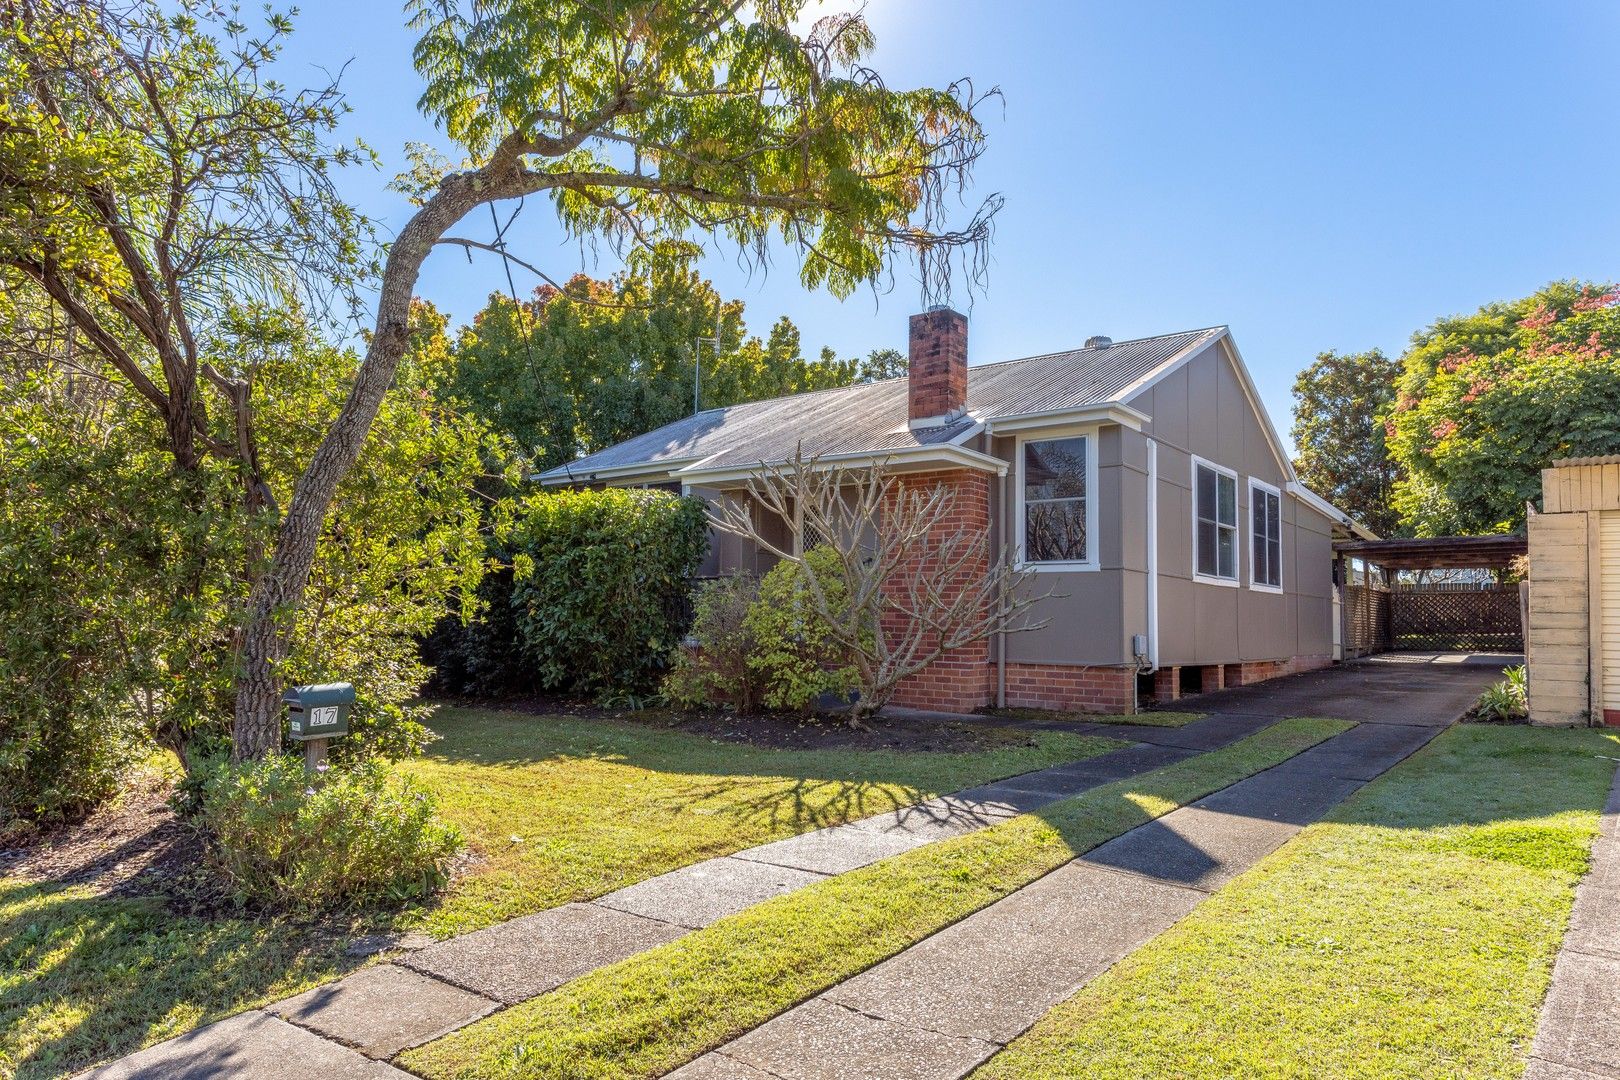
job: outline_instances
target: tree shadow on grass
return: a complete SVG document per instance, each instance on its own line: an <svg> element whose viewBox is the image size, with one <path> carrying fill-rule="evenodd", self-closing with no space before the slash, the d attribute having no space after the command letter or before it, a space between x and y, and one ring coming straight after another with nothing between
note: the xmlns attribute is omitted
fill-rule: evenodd
<svg viewBox="0 0 1620 1080"><path fill-rule="evenodd" d="M140 1046L336 976L357 963L342 956L342 939L305 924L225 916L213 918L172 913L160 897L132 899L93 896L81 888L0 879L0 1040L0 1071L13 1067L19 1080L65 1075L98 1061L132 1052Z"/></svg>

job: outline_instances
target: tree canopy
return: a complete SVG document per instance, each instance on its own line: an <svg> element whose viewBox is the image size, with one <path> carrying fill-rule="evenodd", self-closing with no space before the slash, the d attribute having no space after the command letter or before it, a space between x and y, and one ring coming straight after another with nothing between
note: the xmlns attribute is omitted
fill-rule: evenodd
<svg viewBox="0 0 1620 1080"><path fill-rule="evenodd" d="M1295 469L1301 482L1380 535L1396 534L1399 520L1390 500L1399 471L1387 453L1382 415L1393 401L1400 364L1375 349L1364 353L1323 352L1297 375L1293 386L1294 420L1291 435L1296 448Z"/></svg>
<svg viewBox="0 0 1620 1080"><path fill-rule="evenodd" d="M0 273L43 311L40 326L69 326L93 362L72 355L89 377L114 382L161 423L185 504L198 516L181 558L206 559L214 465L227 468L259 548L241 561L250 594L232 633L234 753L257 758L280 744L280 693L289 660L301 653L309 589L335 502L364 452L414 334L413 295L423 260L444 243L514 258L501 240L450 234L472 210L505 200L544 199L582 244L604 244L640 271L686 265L701 252L726 248L757 266L782 250L798 261L801 282L840 295L885 281L900 263L914 262L925 293L943 296L956 273L981 275L997 197L951 221L985 143L972 84L895 90L864 62L875 42L859 14L829 16L796 33L803 0L777 0L749 7L709 0L508 0L496 3L411 0L422 108L466 154L455 166L418 147L400 184L418 208L392 237L374 280L365 224L336 194L335 171L368 153L333 138L342 103L335 83L291 91L269 74L291 22L273 10L252 30L233 13L194 0L21 0L0 10ZM256 303L316 320L329 302L376 296L362 357L342 367L342 404L303 431L295 475L278 490L265 459L272 423L259 417L257 373L229 367L232 310Z"/></svg>
<svg viewBox="0 0 1620 1080"><path fill-rule="evenodd" d="M897 353L878 349L862 361L842 360L826 347L814 360L804 357L798 328L785 316L775 321L765 339L748 331L742 300L723 300L710 283L692 271L678 268L646 279L624 275L605 282L578 275L560 289L542 285L521 307L498 292L454 340L454 376L446 390L517 443L537 468L548 468L687 416L694 409L694 389L703 409L842 385L870 377L887 377Z"/></svg>
<svg viewBox="0 0 1620 1080"><path fill-rule="evenodd" d="M1416 334L1403 362L1395 399L1388 412L1386 432L1391 458L1406 474L1395 484L1394 503L1407 526L1418 536L1509 532L1523 527L1526 503L1540 496L1540 470L1559 457L1620 453L1620 286L1567 281L1554 283L1523 299L1486 305L1470 315L1443 318Z"/></svg>

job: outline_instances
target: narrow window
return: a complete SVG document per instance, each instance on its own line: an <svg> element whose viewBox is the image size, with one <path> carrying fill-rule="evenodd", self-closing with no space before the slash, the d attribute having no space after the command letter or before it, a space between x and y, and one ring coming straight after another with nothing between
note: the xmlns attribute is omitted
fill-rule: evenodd
<svg viewBox="0 0 1620 1080"><path fill-rule="evenodd" d="M1023 557L1025 562L1087 562L1089 558L1087 527L1088 491L1088 438L1080 437L1023 443Z"/></svg>
<svg viewBox="0 0 1620 1080"><path fill-rule="evenodd" d="M1237 526L1236 475L1203 462L1195 462L1195 567L1197 576L1211 579L1237 581Z"/></svg>
<svg viewBox="0 0 1620 1080"><path fill-rule="evenodd" d="M1281 507L1280 494L1277 490L1253 481L1251 485L1252 525L1252 576L1254 585L1261 588L1280 589L1282 585L1281 540Z"/></svg>

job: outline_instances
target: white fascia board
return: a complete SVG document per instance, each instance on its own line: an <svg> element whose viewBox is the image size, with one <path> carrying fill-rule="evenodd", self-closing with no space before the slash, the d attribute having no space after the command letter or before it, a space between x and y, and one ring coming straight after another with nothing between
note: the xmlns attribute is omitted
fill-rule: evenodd
<svg viewBox="0 0 1620 1080"><path fill-rule="evenodd" d="M679 459L657 462L644 462L614 467L575 469L570 465L556 467L543 474L531 475L530 480L545 486L563 486L573 484L599 482L608 483L630 479L643 482L658 482L672 479L675 472L701 459ZM563 475L554 475L559 468L564 470Z"/></svg>
<svg viewBox="0 0 1620 1080"><path fill-rule="evenodd" d="M1118 401L1127 401L1155 385L1184 366L1207 347L1229 335L1229 329L1225 326L1208 328L1215 333L1210 337L1197 339L1191 343L1162 367L1141 377L1118 394Z"/></svg>
<svg viewBox="0 0 1620 1080"><path fill-rule="evenodd" d="M1222 335L1252 409L1262 422L1264 432L1286 480L1290 484L1297 484L1297 477L1279 434L1261 400L1251 374L1229 330Z"/></svg>
<svg viewBox="0 0 1620 1080"><path fill-rule="evenodd" d="M1344 526L1359 538L1366 540L1379 540L1379 536L1371 530L1354 519L1327 500L1296 480L1288 483L1287 488L1288 492L1336 523Z"/></svg>
<svg viewBox="0 0 1620 1080"><path fill-rule="evenodd" d="M928 468L963 467L1004 476L1009 464L988 454L947 443L821 456L815 460L815 468L822 469L858 467L865 465L882 465L896 471L917 471ZM701 463L676 471L673 477L693 486L733 483L757 478L763 466L783 467L788 463L780 462L762 462L744 466L701 467Z"/></svg>
<svg viewBox="0 0 1620 1080"><path fill-rule="evenodd" d="M991 435L1011 434L1040 428L1071 424L1116 423L1139 431L1152 419L1148 414L1117 401L1113 401L1072 408L993 417L984 425Z"/></svg>
<svg viewBox="0 0 1620 1080"><path fill-rule="evenodd" d="M1146 391L1184 366L1207 348L1217 347L1224 341L1228 355L1252 410L1259 418L1271 450L1287 483L1297 483L1297 477L1278 433L1260 398L1252 377L1228 327L1222 326L1212 338L1192 344L1172 362L1135 383L1120 394L1121 400L1128 400Z"/></svg>

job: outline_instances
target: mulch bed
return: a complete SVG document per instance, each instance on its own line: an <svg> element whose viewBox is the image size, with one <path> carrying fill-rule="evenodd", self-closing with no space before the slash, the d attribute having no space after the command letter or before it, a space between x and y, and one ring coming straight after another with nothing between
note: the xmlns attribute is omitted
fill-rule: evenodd
<svg viewBox="0 0 1620 1080"><path fill-rule="evenodd" d="M86 886L101 896L133 896L172 892L176 883L192 878L200 865L204 847L202 837L176 817L167 802L173 787L169 778L155 773L137 776L119 797L80 822L20 838L17 846L0 851L0 874L29 880Z"/></svg>
<svg viewBox="0 0 1620 1080"><path fill-rule="evenodd" d="M868 720L868 728L853 729L842 714L814 715L805 719L781 714L750 715L718 710L685 712L671 709L614 709L563 697L533 695L513 698L456 700L452 704L465 707L498 709L536 715L561 715L629 722L772 749L931 752L968 752L1034 744L1033 734L997 726L905 717L881 717Z"/></svg>

